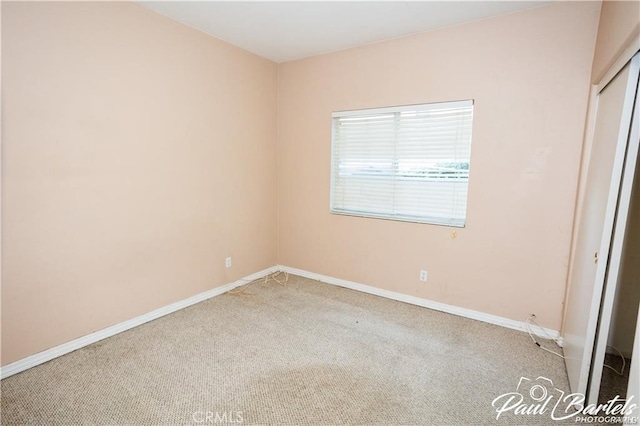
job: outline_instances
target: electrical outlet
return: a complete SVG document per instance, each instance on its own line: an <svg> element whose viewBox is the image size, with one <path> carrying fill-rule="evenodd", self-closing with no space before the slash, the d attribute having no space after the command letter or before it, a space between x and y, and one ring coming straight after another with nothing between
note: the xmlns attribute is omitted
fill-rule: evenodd
<svg viewBox="0 0 640 426"><path fill-rule="evenodd" d="M426 282L427 280L428 275L427 271L421 269L419 277L420 281Z"/></svg>
<svg viewBox="0 0 640 426"><path fill-rule="evenodd" d="M230 268L232 265L232 261L231 257L227 257L225 260L225 266L226 268Z"/></svg>

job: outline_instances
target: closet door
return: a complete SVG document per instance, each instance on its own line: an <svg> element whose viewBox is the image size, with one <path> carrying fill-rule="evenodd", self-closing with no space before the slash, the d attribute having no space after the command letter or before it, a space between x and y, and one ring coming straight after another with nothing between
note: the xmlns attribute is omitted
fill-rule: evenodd
<svg viewBox="0 0 640 426"><path fill-rule="evenodd" d="M605 356L613 312L617 287L620 280L620 268L623 257L625 237L627 233L631 197L633 188L640 141L639 135L640 125L640 118L638 102L637 85L634 96L635 105L631 123L631 127L627 136L627 143L621 185L619 193L610 253L610 258L605 278L605 283L597 328L593 359L589 381L588 395L590 404L598 403L598 397L601 381Z"/></svg>
<svg viewBox="0 0 640 426"><path fill-rule="evenodd" d="M581 208L572 272L563 331L565 359L571 391L586 394L592 362L594 346L606 274L611 261L619 263L621 259L609 258L613 231L629 134L640 65L640 55L636 55L598 94L596 116L592 143L588 163L585 194Z"/></svg>

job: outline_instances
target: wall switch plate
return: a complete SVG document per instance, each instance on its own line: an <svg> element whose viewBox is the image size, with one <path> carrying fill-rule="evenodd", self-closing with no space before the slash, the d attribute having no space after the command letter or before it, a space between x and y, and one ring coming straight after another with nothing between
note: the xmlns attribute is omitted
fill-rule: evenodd
<svg viewBox="0 0 640 426"><path fill-rule="evenodd" d="M419 277L420 281L426 282L427 280L428 275L427 271L421 269Z"/></svg>
<svg viewBox="0 0 640 426"><path fill-rule="evenodd" d="M231 257L227 257L225 260L225 266L226 268L230 268L232 265L232 261Z"/></svg>

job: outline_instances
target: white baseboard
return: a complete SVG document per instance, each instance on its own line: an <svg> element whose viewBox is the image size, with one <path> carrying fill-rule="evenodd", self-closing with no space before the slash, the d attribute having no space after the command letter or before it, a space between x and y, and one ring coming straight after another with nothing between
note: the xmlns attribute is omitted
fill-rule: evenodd
<svg viewBox="0 0 640 426"><path fill-rule="evenodd" d="M219 295L249 282L278 271L282 271L296 275L386 298L472 319L516 330L526 332L526 323L481 312L390 291L362 284L323 275L282 265L268 268L231 283L210 290L115 325L106 328L19 360L0 368L0 378L3 379L91 344L174 312ZM545 329L546 333L553 338L562 346L562 339L559 335L558 330Z"/></svg>
<svg viewBox="0 0 640 426"><path fill-rule="evenodd" d="M219 295L249 282L278 271L278 267L274 266L263 270L236 281L193 296L131 319L84 336L52 348L27 357L2 367L0 377L2 379L18 373L101 340L143 324L182 309Z"/></svg>
<svg viewBox="0 0 640 426"><path fill-rule="evenodd" d="M279 265L279 270L295 275L367 293L394 300L411 304L483 322L525 332L527 332L526 323L490 314L433 301L382 289L362 284L336 278L290 267ZM558 345L562 346L562 340L557 330L544 328L544 331L551 337L555 339Z"/></svg>

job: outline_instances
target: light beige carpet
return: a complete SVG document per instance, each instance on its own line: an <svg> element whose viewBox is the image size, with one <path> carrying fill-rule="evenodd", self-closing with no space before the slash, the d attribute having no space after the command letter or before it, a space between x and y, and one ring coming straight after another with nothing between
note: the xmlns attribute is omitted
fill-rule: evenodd
<svg viewBox="0 0 640 426"><path fill-rule="evenodd" d="M1 381L2 424L75 425L83 424L140 425L248 424L329 425L337 424L400 425L558 424L547 416L516 416L504 413L498 421L491 401L499 395L515 390L520 378L550 377L558 389L569 389L562 359L535 348L527 334L293 276L286 286L253 284L248 290L252 295L223 295L146 324Z"/></svg>

